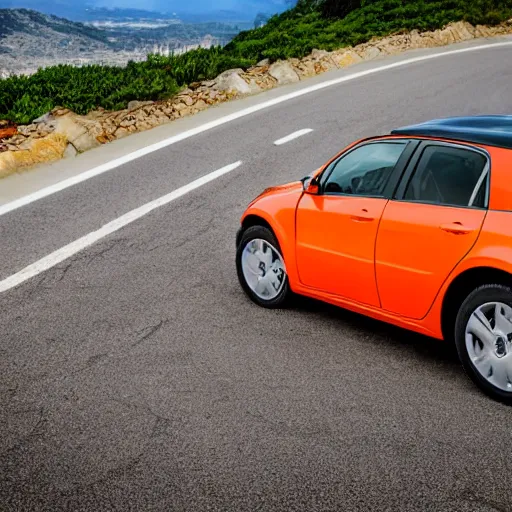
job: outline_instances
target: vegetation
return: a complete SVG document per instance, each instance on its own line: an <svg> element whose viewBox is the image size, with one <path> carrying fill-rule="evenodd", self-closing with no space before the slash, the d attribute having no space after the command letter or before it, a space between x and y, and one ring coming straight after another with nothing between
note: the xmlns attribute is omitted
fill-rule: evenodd
<svg viewBox="0 0 512 512"><path fill-rule="evenodd" d="M64 106L80 114L84 114L99 106L111 111L125 108L130 100L157 100L166 99L177 93L182 86L197 80L213 78L226 69L250 65L251 61L241 58L234 58L223 53L221 48L214 48L210 50L200 49L180 55L167 57L150 55L146 61L139 63L131 62L125 67L92 65L81 67L62 65L45 68L30 76L16 76L0 80L0 119L8 119L20 124L26 124L57 106Z"/></svg>
<svg viewBox="0 0 512 512"><path fill-rule="evenodd" d="M272 17L264 27L239 33L225 48L199 49L182 55L166 57L150 56L144 63L130 63L124 68L93 66L78 68L67 66L57 66L44 69L29 77L12 77L0 81L0 117L24 124L58 105L67 107L78 113L84 113L96 107L111 109L124 108L130 100L156 100L172 96L182 86L195 81L212 78L228 68L251 66L265 57L271 60L305 56L315 48L331 50L368 41L372 37L413 29L426 30L438 29L450 22L466 20L473 24L497 24L512 17L512 0L399 0L300 0L296 6L280 15Z"/></svg>
<svg viewBox="0 0 512 512"><path fill-rule="evenodd" d="M274 17L262 28L241 33L224 49L232 55L249 59L253 61L264 58L275 59L306 56L313 48L331 50L345 46L353 46L367 41L374 36L383 36L391 33L415 29L423 31L438 29L453 21L466 20L473 24L497 24L512 17L512 0L323 0L300 0L296 8Z"/></svg>

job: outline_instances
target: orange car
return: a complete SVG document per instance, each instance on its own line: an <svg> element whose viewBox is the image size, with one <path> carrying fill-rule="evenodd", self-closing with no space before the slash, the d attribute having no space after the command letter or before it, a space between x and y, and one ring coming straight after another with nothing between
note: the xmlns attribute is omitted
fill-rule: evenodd
<svg viewBox="0 0 512 512"><path fill-rule="evenodd" d="M294 293L325 301L439 339L454 340L465 371L481 389L493 397L512 405L512 116L476 116L436 120L392 131L390 135L380 136L355 142L314 173L300 181L267 189L249 205L242 217L237 239L237 271L242 288L254 302L265 307L280 307Z"/></svg>

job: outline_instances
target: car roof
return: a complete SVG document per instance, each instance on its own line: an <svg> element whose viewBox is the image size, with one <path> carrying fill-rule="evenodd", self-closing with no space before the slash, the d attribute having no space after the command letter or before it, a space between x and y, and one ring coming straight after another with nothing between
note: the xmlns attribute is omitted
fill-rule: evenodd
<svg viewBox="0 0 512 512"><path fill-rule="evenodd" d="M483 116L455 117L433 120L422 123L399 128L391 131L391 135L404 135L434 137L461 141L472 142L472 143L512 149L512 115L481 115Z"/></svg>

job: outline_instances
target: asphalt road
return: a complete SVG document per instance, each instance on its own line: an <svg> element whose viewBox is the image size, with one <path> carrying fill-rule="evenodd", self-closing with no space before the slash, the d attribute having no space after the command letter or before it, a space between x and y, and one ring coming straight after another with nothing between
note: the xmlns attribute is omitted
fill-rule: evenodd
<svg viewBox="0 0 512 512"><path fill-rule="evenodd" d="M451 347L308 299L287 310L268 311L251 304L240 291L234 267L234 237L243 208L265 187L303 177L352 140L437 116L512 112L512 49L508 47L442 58L372 75L298 98L206 132L0 217L0 280L113 219L203 175L239 160L244 163L236 170L151 213L53 268L0 296L0 509L10 511L107 510L268 511L366 510L512 511L512 410L485 397L466 378ZM273 146L274 141L304 127L315 131L281 146Z"/></svg>

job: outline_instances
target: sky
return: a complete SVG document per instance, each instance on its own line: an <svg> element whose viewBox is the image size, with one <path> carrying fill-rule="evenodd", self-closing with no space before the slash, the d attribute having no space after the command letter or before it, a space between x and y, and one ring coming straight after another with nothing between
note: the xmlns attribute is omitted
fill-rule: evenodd
<svg viewBox="0 0 512 512"><path fill-rule="evenodd" d="M286 0L170 0L87 0L84 2L80 0L46 0L44 3L45 11L52 10L58 11L64 8L78 8L84 4L88 4L96 7L125 8L135 8L165 12L169 12L178 10L191 12L229 10L238 11L242 10L257 11L261 10L265 12L272 11L276 12L284 10L290 2ZM0 0L0 7L8 7L12 8L23 7L31 7L36 8L40 1L32 0Z"/></svg>

